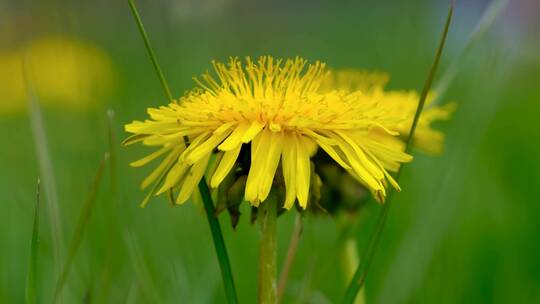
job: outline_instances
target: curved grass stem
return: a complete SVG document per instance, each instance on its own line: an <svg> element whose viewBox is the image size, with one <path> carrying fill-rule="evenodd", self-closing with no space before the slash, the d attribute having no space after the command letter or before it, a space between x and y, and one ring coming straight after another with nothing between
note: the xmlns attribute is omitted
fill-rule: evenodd
<svg viewBox="0 0 540 304"><path fill-rule="evenodd" d="M355 273L347 289L342 303L350 304L354 303L357 294L362 287L377 248L386 222L394 191L390 190L385 204L383 205L376 223L375 230L371 235L362 260L357 268ZM454 7L454 3L452 0L448 13L444 29L442 33L439 45L436 52L435 57L430 69L423 88L415 114L406 143L405 151L410 152L412 141L420 115L424 107L429 90L430 91L433 81L444 47L450 24L452 19ZM396 175L396 180L398 180L403 166L403 164Z"/></svg>

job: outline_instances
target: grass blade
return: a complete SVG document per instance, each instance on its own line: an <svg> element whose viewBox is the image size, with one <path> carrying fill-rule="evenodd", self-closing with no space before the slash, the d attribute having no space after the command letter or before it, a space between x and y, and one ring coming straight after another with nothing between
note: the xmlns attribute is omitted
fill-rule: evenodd
<svg viewBox="0 0 540 304"><path fill-rule="evenodd" d="M342 303L353 304L357 294L363 285L375 253L382 234L391 204L392 198L394 191L389 191L387 202L383 206L376 223L375 230L371 235L362 260L356 270L354 276L349 285ZM420 116L425 104L426 98L431 87L444 47L450 24L452 19L454 8L454 1L451 2L443 32L442 33L439 45L436 52L434 60L430 69L423 88L415 114L407 139L406 144L405 151L409 153L412 141ZM402 165L397 173L396 180L399 179L400 174L404 165Z"/></svg>
<svg viewBox="0 0 540 304"><path fill-rule="evenodd" d="M405 150L406 152L410 152L412 142L417 125L422 111L425 105L426 99L429 92L431 88L433 81L442 53L448 32L450 24L452 19L454 6L452 1L447 17L444 29L441 38L439 46L436 53L435 58L430 69L423 88L410 130L407 138ZM404 167L400 166L400 171Z"/></svg>
<svg viewBox="0 0 540 304"><path fill-rule="evenodd" d="M205 209L207 217L213 238L215 248L221 270L224 285L227 299L229 304L238 303L232 272L226 248L219 222L215 214L214 205L211 198L211 195L205 180L204 176L199 184L199 189Z"/></svg>
<svg viewBox="0 0 540 304"><path fill-rule="evenodd" d="M117 137L114 128L115 123L114 120L115 114L113 110L109 109L107 112L107 122L109 165L109 180L110 184L109 189L109 201L104 205L105 215L105 221L106 231L108 231L105 241L105 255L104 266L101 274L100 285L97 296L97 303L106 303L109 297L110 287L112 274L113 256L114 247L117 236L117 225L115 219L117 203L117 151Z"/></svg>
<svg viewBox="0 0 540 304"><path fill-rule="evenodd" d="M40 180L38 177L37 181L35 206L33 226L30 251L29 265L26 284L25 297L25 302L28 304L32 304L37 302L37 288L36 283L37 271L38 259L39 237L39 222L40 188Z"/></svg>
<svg viewBox="0 0 540 304"><path fill-rule="evenodd" d="M140 33L142 37L149 56L153 65L155 71L159 79L166 97L168 101L172 101L173 99L171 92L163 74L154 52L147 34L135 4L134 4L133 0L128 0L129 5L132 13L134 17Z"/></svg>
<svg viewBox="0 0 540 304"><path fill-rule="evenodd" d="M61 218L56 184L51 157L48 148L48 142L42 115L29 66L25 56L22 63L23 67L23 74L28 100L28 109L35 149L38 160L40 174L43 180L43 188L45 193L47 214L50 226L53 243L53 253L56 271L60 273L60 267L63 255L63 243L64 237L60 218Z"/></svg>
<svg viewBox="0 0 540 304"><path fill-rule="evenodd" d="M217 256L221 271L227 299L229 303L237 303L238 301L233 276L224 240L219 221L214 215L214 204L212 200L208 186L204 178L202 178L198 186L202 198L210 228ZM173 98L168 85L163 74L143 25L135 4L133 0L128 0L129 5L141 35L146 47L147 51L156 73L161 83L165 95L170 102Z"/></svg>
<svg viewBox="0 0 540 304"><path fill-rule="evenodd" d="M81 242L87 225L92 213L94 204L100 184L104 172L105 164L108 158L108 154L105 154L100 163L89 192L80 212L78 220L75 229L74 235L69 245L67 256L65 261L56 286L55 295L55 301L58 300L67 279L73 261Z"/></svg>
<svg viewBox="0 0 540 304"><path fill-rule="evenodd" d="M357 266L358 268L360 258L358 252L357 247L357 242L355 236L348 234L342 238L339 246L341 253L341 258L344 275L346 280L350 280L354 275L354 271ZM361 288L355 298L354 304L365 304L365 288Z"/></svg>
<svg viewBox="0 0 540 304"><path fill-rule="evenodd" d="M109 156L110 178L110 188L112 199L113 204L115 204L117 187L117 155L116 148L118 144L116 135L114 131L114 120L115 114L113 110L109 109L107 112L107 120L108 138L109 150L108 154Z"/></svg>

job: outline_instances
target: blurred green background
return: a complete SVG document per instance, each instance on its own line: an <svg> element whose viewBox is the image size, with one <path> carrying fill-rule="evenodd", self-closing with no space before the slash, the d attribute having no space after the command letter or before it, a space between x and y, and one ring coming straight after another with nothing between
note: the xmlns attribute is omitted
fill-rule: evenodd
<svg viewBox="0 0 540 304"><path fill-rule="evenodd" d="M81 210L102 155L109 150L107 110L113 110L118 191L113 191L108 167L99 189L97 199L63 294L64 303L219 303L226 301L209 229L201 207L190 203L173 209L161 196L144 209L137 207L145 194L138 185L151 168L133 169L127 165L150 151L144 147L120 148L124 123L145 117L146 107L166 104L126 1L4 1L0 2L0 267L0 303L23 303L30 248L37 176L42 177L42 198L38 276L39 303L52 303L60 263L64 261ZM492 1L458 1L438 79L455 63L456 73L443 98L459 104L452 120L438 125L447 135L444 155L435 157L416 154L416 160L405 169L401 182L403 192L396 196L383 237L366 283L366 303L540 303L540 171L538 123L540 92L540 4L536 0L502 1L493 23L471 44L467 42ZM320 59L335 68L377 69L391 73L390 88L420 90L432 60L449 1L338 1L140 0L137 5L174 95L180 96L194 85L191 77L209 69L211 59L226 60L228 56L269 55L280 57L302 56L311 60ZM342 297L346 284L339 266L339 234L334 220L324 215L304 218L304 229L284 299L286 303L335 303ZM230 227L228 215L220 216L241 303L255 303L259 228L249 224L249 210L246 205L237 232ZM44 127L33 129L21 69L23 58L34 83ZM295 216L291 211L278 219L279 262L285 255ZM362 210L363 225L356 232L361 252L381 206L373 204ZM57 227L58 235L57 256L51 227ZM46 146L38 135L39 131L46 133Z"/></svg>

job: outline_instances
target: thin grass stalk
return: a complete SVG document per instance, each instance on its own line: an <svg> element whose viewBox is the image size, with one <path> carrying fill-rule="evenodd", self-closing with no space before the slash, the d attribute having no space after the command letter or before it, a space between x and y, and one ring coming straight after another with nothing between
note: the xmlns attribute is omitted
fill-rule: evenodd
<svg viewBox="0 0 540 304"><path fill-rule="evenodd" d="M362 287L380 240L388 214L394 191L389 189L388 199L382 207L374 231L371 235L362 260L357 268L354 276L349 285L342 303L352 304L355 300L357 294ZM450 24L452 19L454 8L454 1L451 2L443 32L442 33L439 45L436 52L435 57L425 82L413 120L407 139L406 144L405 151L410 152L412 142L416 128L428 94L430 90L444 47ZM404 164L399 169L396 175L396 180L398 180Z"/></svg>
<svg viewBox="0 0 540 304"><path fill-rule="evenodd" d="M116 148L118 144L116 134L114 130L114 123L115 112L110 108L107 112L107 119L108 141L109 148L108 151L109 157L110 179L110 187L112 203L114 204L116 203L117 181L117 153Z"/></svg>
<svg viewBox="0 0 540 304"><path fill-rule="evenodd" d="M279 276L277 292L277 302L280 303L284 294L289 274L296 255L298 246L303 230L302 216L299 212L296 216L294 225L290 241L288 248L286 257Z"/></svg>
<svg viewBox="0 0 540 304"><path fill-rule="evenodd" d="M452 19L454 6L452 1L452 5L450 7L445 25L441 38L439 46L436 53L434 61L430 69L421 94L416 110L412 124L407 139L405 148L405 152L410 152L415 131L422 111L425 105L426 100L428 94L431 89L432 84L444 47L450 24ZM398 174L402 170L403 166L400 166Z"/></svg>
<svg viewBox="0 0 540 304"><path fill-rule="evenodd" d="M131 304L138 303L137 300L138 291L137 280L134 280L131 284L129 288L127 296L125 302L127 304Z"/></svg>
<svg viewBox="0 0 540 304"><path fill-rule="evenodd" d="M143 24L135 4L133 0L128 0L129 5L132 13L144 42L146 48L154 69L159 79L165 95L169 102L173 100L171 92L163 74L154 52L148 36L146 32Z"/></svg>
<svg viewBox="0 0 540 304"><path fill-rule="evenodd" d="M221 271L227 299L229 303L233 304L238 302L233 276L223 236L218 219L214 214L214 206L206 180L202 178L198 186L206 212L217 256ZM155 55L149 39L147 35L135 4L133 0L128 0L128 2L142 38L144 41L147 51L156 73L160 81L165 95L169 101L173 100L171 92Z"/></svg>
<svg viewBox="0 0 540 304"><path fill-rule="evenodd" d="M77 253L84 235L87 225L90 219L103 174L104 173L105 163L108 158L108 154L105 154L100 163L85 201L81 209L72 240L69 245L67 256L57 282L54 299L58 301L67 280L71 267L73 261Z"/></svg>
<svg viewBox="0 0 540 304"><path fill-rule="evenodd" d="M117 202L117 149L117 137L114 128L115 123L114 120L115 115L113 110L109 109L107 112L107 119L109 166L109 189L110 196L108 201L105 206L105 221L106 229L108 232L105 241L105 258L103 270L101 274L100 285L97 297L97 302L100 303L106 302L109 296L110 288L113 259L113 253L117 229L115 218Z"/></svg>
<svg viewBox="0 0 540 304"><path fill-rule="evenodd" d="M357 243L355 238L351 235L347 234L340 242L341 258L344 276L346 281L353 279L355 269L358 267L360 259L359 254L357 248ZM365 297L364 288L363 286L357 294L355 299L354 304L365 304Z"/></svg>
<svg viewBox="0 0 540 304"><path fill-rule="evenodd" d="M36 283L38 268L37 270L38 262L39 236L39 226L40 184L40 180L38 177L37 181L35 202L34 215L32 234L31 241L29 262L25 293L25 303L30 304L37 303L37 283Z"/></svg>
<svg viewBox="0 0 540 304"><path fill-rule="evenodd" d="M228 303L238 303L232 272L220 225L215 214L215 208L211 198L211 195L204 176L198 186L205 209L208 221L213 238L219 264L221 268L222 277L226 293Z"/></svg>

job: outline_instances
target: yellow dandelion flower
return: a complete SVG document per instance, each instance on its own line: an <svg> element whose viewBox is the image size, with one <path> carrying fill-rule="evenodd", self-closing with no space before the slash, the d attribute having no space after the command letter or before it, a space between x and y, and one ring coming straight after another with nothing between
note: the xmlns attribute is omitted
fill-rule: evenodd
<svg viewBox="0 0 540 304"><path fill-rule="evenodd" d="M60 106L71 109L84 110L94 107L112 90L113 72L111 60L104 51L88 43L78 41L65 37L43 37L31 41L19 48L0 51L0 96L3 100L0 104L0 114L6 113L10 114L19 113L25 110L27 99L23 73L23 59L25 60L31 77L40 101L48 105Z"/></svg>
<svg viewBox="0 0 540 304"><path fill-rule="evenodd" d="M418 105L419 97L418 93L414 91L384 91L385 86L388 82L389 78L388 74L381 72L373 72L361 70L346 69L344 70L332 71L330 75L323 86L324 90L329 91L334 88L351 92L359 90L371 96L374 100L378 100L382 107L386 108L386 115L391 116L396 118L397 123L388 127L392 130L399 132L403 137L398 137L388 136L386 132L377 128L373 128L371 134L377 140L401 149L405 148L404 136L408 134ZM442 150L444 139L444 133L433 128L432 124L437 121L448 120L455 108L455 104L451 103L441 106L433 105L432 102L437 95L433 92L428 95L424 109L420 117L413 139L413 145L417 148L426 153L433 154L439 154ZM393 171L398 169L394 167L388 169Z"/></svg>
<svg viewBox="0 0 540 304"><path fill-rule="evenodd" d="M427 97L425 106L418 121L417 127L413 139L413 146L426 153L431 154L439 154L442 152L444 140L444 133L433 128L432 124L437 121L442 121L450 119L451 115L455 108L455 104L451 103L441 106L431 105L436 96L434 92ZM419 96L417 92L413 91L390 91L381 94L381 103L386 105L388 115L395 116L400 116L405 118L391 128L405 136L409 132L415 113L418 104ZM372 135L388 142L393 141L404 149L404 136L400 139L387 137L384 131L374 129Z"/></svg>
<svg viewBox="0 0 540 304"><path fill-rule="evenodd" d="M284 207L290 209L297 200L302 209L307 207L311 176L311 158L319 147L349 173L370 190L379 201L385 201L387 181L399 190L399 186L385 169L390 164L398 164L410 161L412 157L393 147L388 146L369 135L372 128L377 127L393 136L398 136L387 127L400 122L384 115L385 109L381 107L368 96L359 92L351 93L333 90L322 94L319 89L327 74L324 63L309 64L303 59L276 60L271 57L260 57L256 63L247 57L245 62L232 58L228 64L212 62L216 76L206 73L196 80L198 87L180 99L162 107L147 109L150 119L143 121L135 121L125 126L126 132L134 133L124 144L141 142L145 145L160 147L157 151L131 165L141 166L163 155L162 163L141 183L143 188L155 183L162 176L162 184L156 195L172 190L178 192L176 202L180 204L188 199L205 173L212 153L217 150L219 162L210 179L211 187L216 188L231 171L241 154L250 158L244 197L256 207L268 197L275 179L280 179L285 185ZM189 138L189 144L184 145L184 137Z"/></svg>

